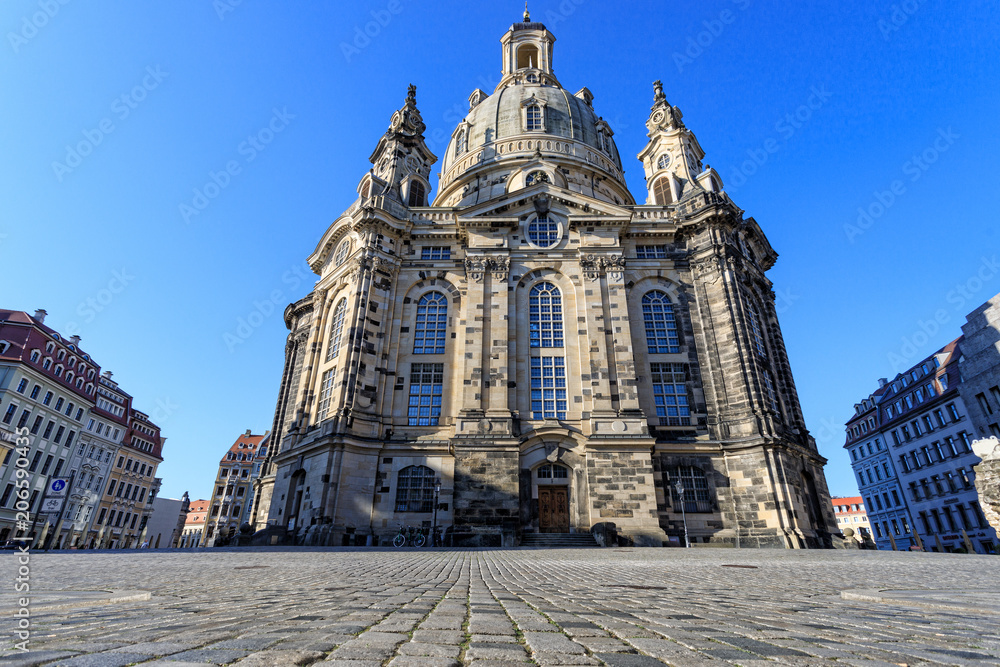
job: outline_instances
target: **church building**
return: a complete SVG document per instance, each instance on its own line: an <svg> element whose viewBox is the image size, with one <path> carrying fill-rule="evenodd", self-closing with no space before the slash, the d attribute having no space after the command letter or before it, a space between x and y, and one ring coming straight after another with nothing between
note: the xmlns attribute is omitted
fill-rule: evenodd
<svg viewBox="0 0 1000 667"><path fill-rule="evenodd" d="M501 37L502 79L491 93L476 89L443 157L429 151L413 85L369 158L374 167L357 184L358 197L328 228L307 261L318 277L314 290L284 310L288 335L270 448L256 489L254 529L302 544L388 544L401 526L441 526L447 545L513 546L544 533L616 535L619 542L651 546L684 545L685 527L690 542L752 547L819 548L841 543L820 456L804 422L776 314L773 287L765 275L777 257L759 226L730 199L695 136L657 81L647 122L648 144L639 155L648 188L637 199L627 187L613 129L593 108L594 95L585 86L571 94L553 74L554 35L526 14ZM440 158L438 192L432 197L430 176Z"/></svg>

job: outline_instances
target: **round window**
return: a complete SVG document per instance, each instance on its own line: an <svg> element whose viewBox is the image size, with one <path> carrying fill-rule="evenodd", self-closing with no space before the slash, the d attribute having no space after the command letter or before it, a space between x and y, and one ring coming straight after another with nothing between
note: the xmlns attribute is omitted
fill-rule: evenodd
<svg viewBox="0 0 1000 667"><path fill-rule="evenodd" d="M658 158L657 167L659 169L664 169L668 167L670 163L670 158L669 154L663 154Z"/></svg>
<svg viewBox="0 0 1000 667"><path fill-rule="evenodd" d="M349 239L345 239L339 246L335 255L335 266L339 266L343 264L347 257L351 249L351 242Z"/></svg>
<svg viewBox="0 0 1000 667"><path fill-rule="evenodd" d="M554 246L560 239L562 234L559 223L545 215L538 215L528 223L527 230L527 234L529 242L537 247L546 248Z"/></svg>

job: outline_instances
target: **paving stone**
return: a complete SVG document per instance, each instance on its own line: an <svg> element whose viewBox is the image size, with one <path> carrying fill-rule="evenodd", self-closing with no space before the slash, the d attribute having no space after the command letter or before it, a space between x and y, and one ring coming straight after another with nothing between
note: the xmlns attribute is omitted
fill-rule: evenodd
<svg viewBox="0 0 1000 667"><path fill-rule="evenodd" d="M78 656L63 660L59 659L57 664L61 667L123 667L138 662L147 660L153 657L151 654L131 653L112 653L104 652Z"/></svg>
<svg viewBox="0 0 1000 667"><path fill-rule="evenodd" d="M398 649L399 655L409 656L428 657L457 658L461 650L459 645L448 645L413 642L409 642L401 645Z"/></svg>
<svg viewBox="0 0 1000 667"><path fill-rule="evenodd" d="M432 630L424 629L422 624L420 628L414 631L412 637L413 641L427 643L455 645L459 645L464 641L465 633L459 631L437 630Z"/></svg>
<svg viewBox="0 0 1000 667"><path fill-rule="evenodd" d="M38 651L32 649L27 652L6 653L0 656L0 664L4 667L32 667L57 660L69 658L78 654L68 651L46 650Z"/></svg>
<svg viewBox="0 0 1000 667"><path fill-rule="evenodd" d="M655 658L648 656L639 654L619 653L594 653L595 657L606 663L611 667L662 667L663 663Z"/></svg>
<svg viewBox="0 0 1000 667"><path fill-rule="evenodd" d="M249 651L233 649L197 649L171 655L165 658L169 661L181 661L207 663L222 665L234 661L247 655Z"/></svg>
<svg viewBox="0 0 1000 667"><path fill-rule="evenodd" d="M547 632L524 632L524 640L534 653L584 654L585 650L583 646L571 640L561 633Z"/></svg>
<svg viewBox="0 0 1000 667"><path fill-rule="evenodd" d="M529 657L527 653L521 645L500 642L496 643L477 643L471 643L466 650L465 656L466 660L525 660Z"/></svg>
<svg viewBox="0 0 1000 667"><path fill-rule="evenodd" d="M294 667L311 664L324 659L324 653L317 651L279 650L267 650L252 654L233 664L243 667Z"/></svg>

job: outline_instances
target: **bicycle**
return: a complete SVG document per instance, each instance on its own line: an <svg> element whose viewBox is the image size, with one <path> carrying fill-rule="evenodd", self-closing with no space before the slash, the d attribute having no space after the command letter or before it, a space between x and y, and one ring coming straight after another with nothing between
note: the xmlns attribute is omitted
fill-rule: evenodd
<svg viewBox="0 0 1000 667"><path fill-rule="evenodd" d="M400 525L397 535L393 539L393 546L397 548L401 548L409 543L412 547L423 547L426 542L426 536L418 529L411 527L405 527Z"/></svg>

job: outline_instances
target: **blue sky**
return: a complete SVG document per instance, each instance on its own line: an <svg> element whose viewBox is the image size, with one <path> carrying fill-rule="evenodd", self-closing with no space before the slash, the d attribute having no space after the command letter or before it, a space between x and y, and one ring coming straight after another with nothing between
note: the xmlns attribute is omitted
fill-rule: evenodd
<svg viewBox="0 0 1000 667"><path fill-rule="evenodd" d="M368 157L413 82L432 150L440 154L477 86L492 92L500 71L499 38L524 10L517 2L480 4L402 0L342 3L211 0L177 3L5 0L0 6L0 155L0 307L49 311L48 325L82 336L82 346L160 423L166 436L162 495L207 497L219 458L242 431L270 428L284 356L283 306L309 292L312 280L304 261L327 226L352 202ZM634 157L643 147L653 79L662 79L669 102L679 106L736 203L759 221L781 258L769 275L775 284L782 328L807 421L817 439L834 495L857 493L843 445L843 424L881 376L889 376L958 336L966 313L1000 290L996 218L1000 195L992 176L999 171L1000 9L986 1L956 7L912 0L902 3L766 3L756 0L675 3L532 2L532 16L557 35L554 68L565 88L590 87L596 109L612 126L635 198L645 199L642 169Z"/></svg>

